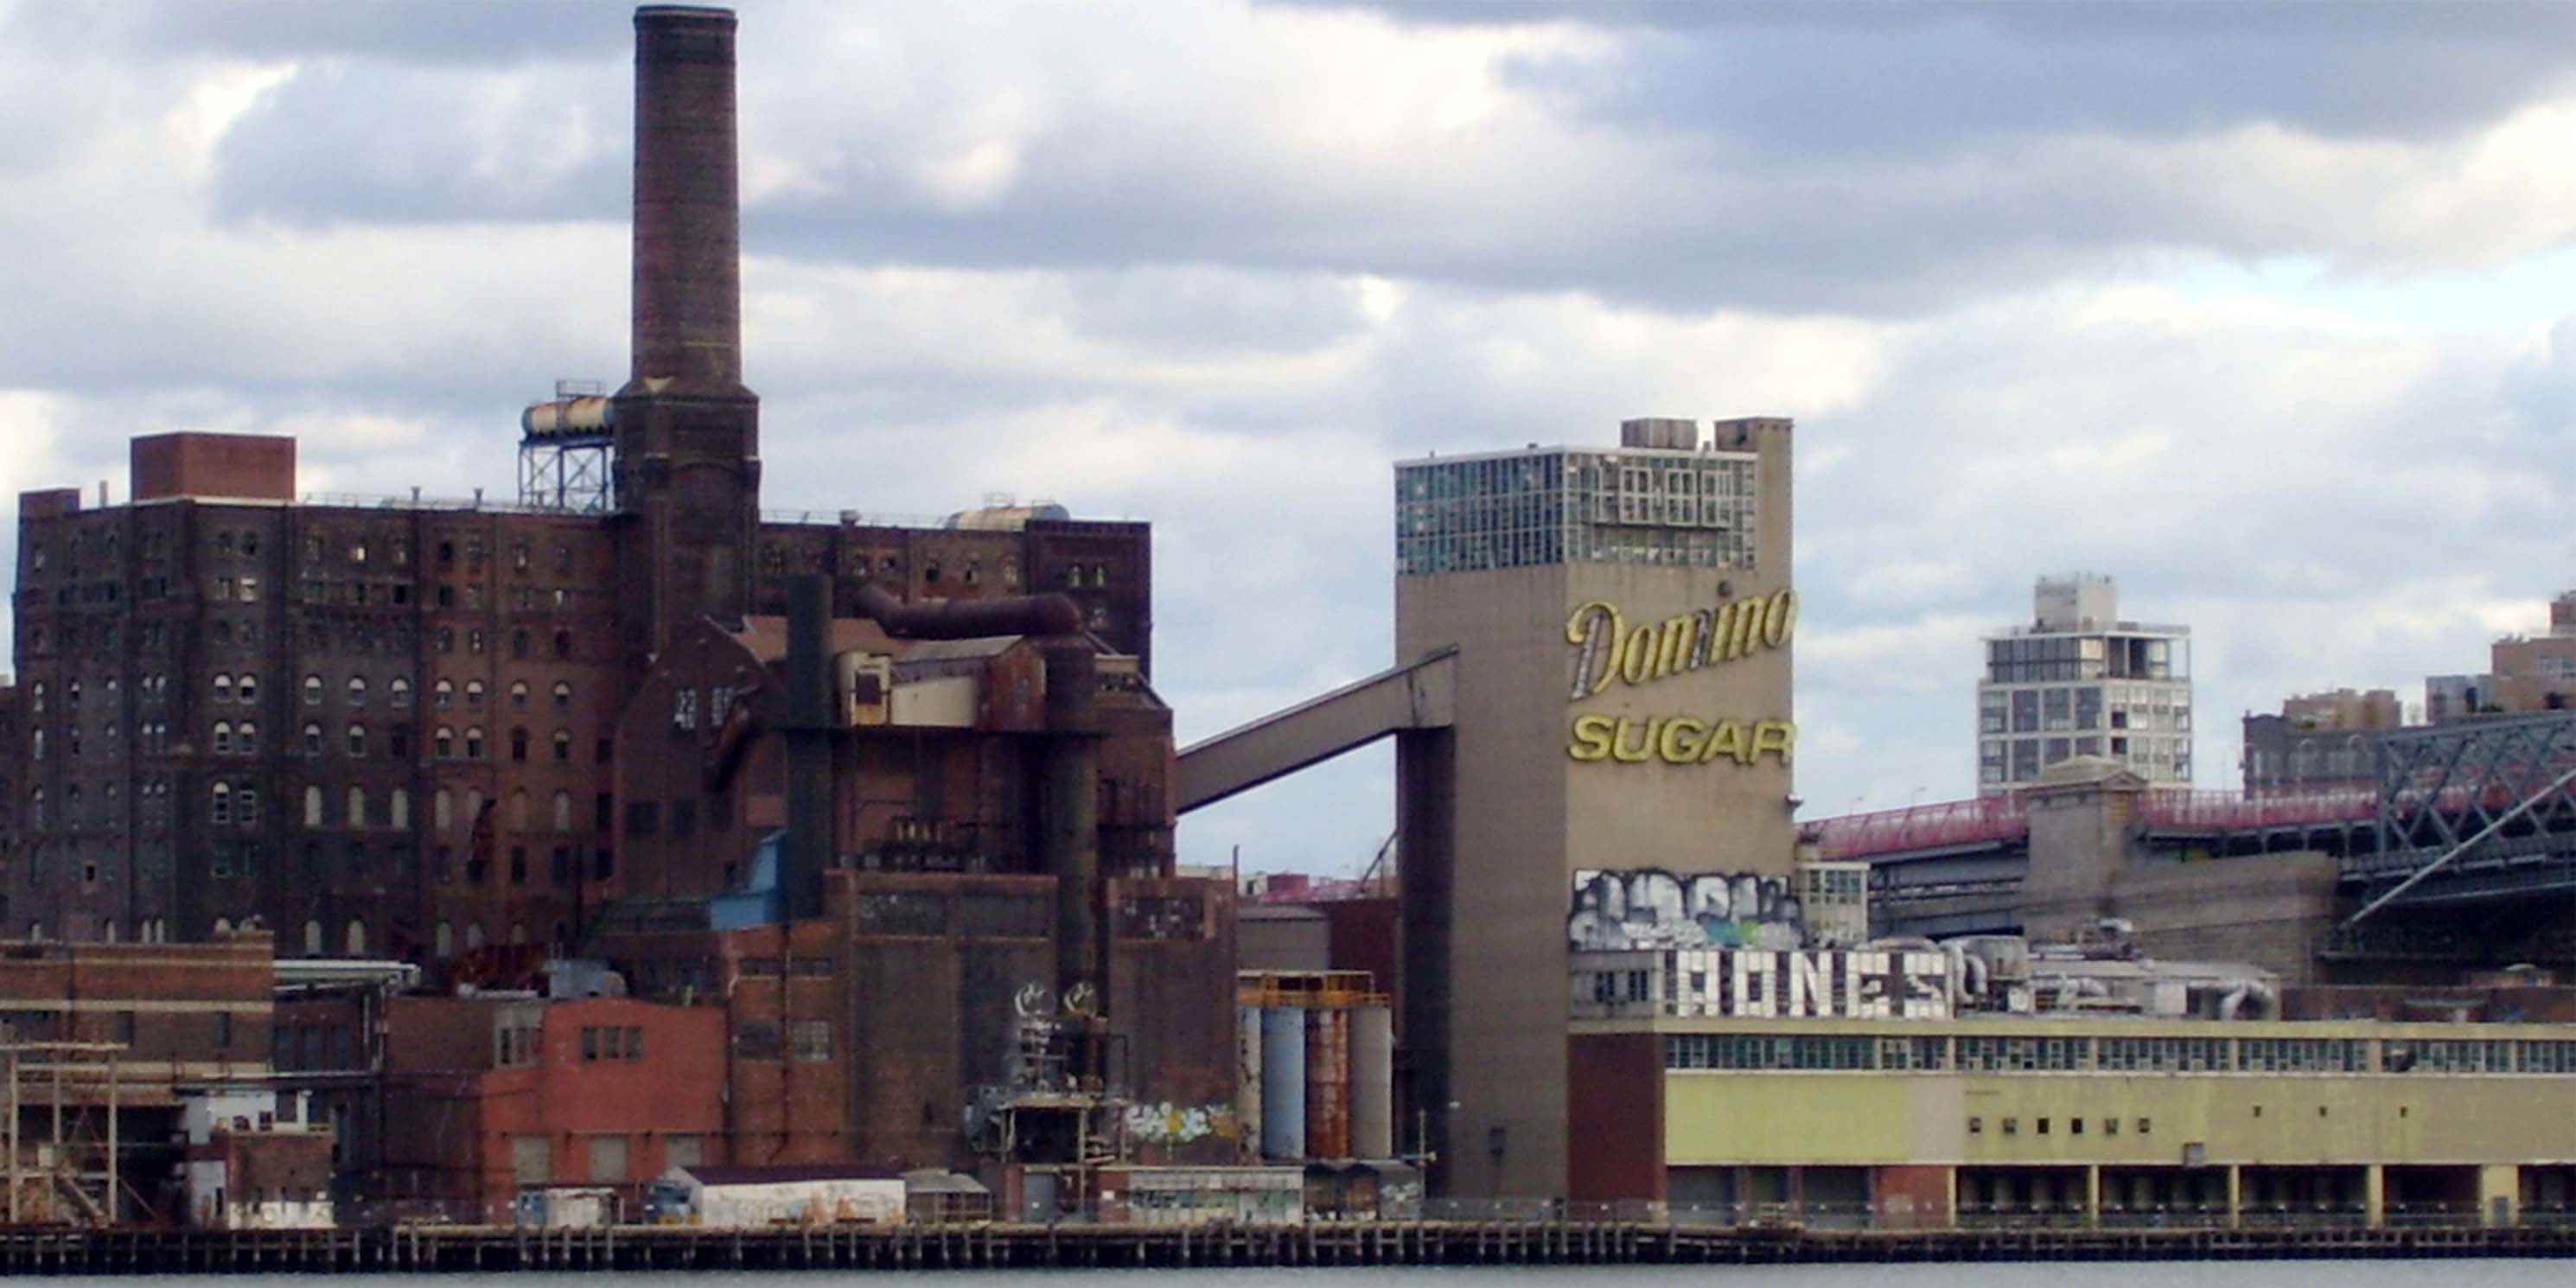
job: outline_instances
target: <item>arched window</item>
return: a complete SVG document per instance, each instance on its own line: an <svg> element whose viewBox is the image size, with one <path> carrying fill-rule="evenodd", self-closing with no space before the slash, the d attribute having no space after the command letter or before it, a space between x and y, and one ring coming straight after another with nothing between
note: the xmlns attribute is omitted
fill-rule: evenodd
<svg viewBox="0 0 2576 1288"><path fill-rule="evenodd" d="M363 677L353 676L348 680L347 687L348 701L351 706L365 706L367 699L367 682Z"/></svg>
<svg viewBox="0 0 2576 1288"><path fill-rule="evenodd" d="M553 685L552 696L555 709L559 711L570 710L573 691L569 682L559 681Z"/></svg>
<svg viewBox="0 0 2576 1288"><path fill-rule="evenodd" d="M454 734L452 729L446 726L439 726L434 733L434 757L441 760L454 758Z"/></svg>
<svg viewBox="0 0 2576 1288"><path fill-rule="evenodd" d="M319 920L308 920L304 929L304 951L309 956L320 956L323 951L323 929Z"/></svg>
<svg viewBox="0 0 2576 1288"><path fill-rule="evenodd" d="M236 700L241 703L248 704L256 701L257 693L257 681L255 676L247 674L236 677L235 684Z"/></svg>
<svg viewBox="0 0 2576 1288"><path fill-rule="evenodd" d="M348 922L345 938L347 954L353 957L362 957L366 953L367 937L363 920L353 918Z"/></svg>
<svg viewBox="0 0 2576 1288"><path fill-rule="evenodd" d="M211 786L210 821L216 825L229 825L232 821L232 789L229 783L217 782Z"/></svg>
<svg viewBox="0 0 2576 1288"><path fill-rule="evenodd" d="M513 791L510 799L509 826L513 832L523 832L529 830L529 795L524 789Z"/></svg>
<svg viewBox="0 0 2576 1288"><path fill-rule="evenodd" d="M305 754L309 756L319 756L323 749L323 735L321 726L314 722L308 722L301 727Z"/></svg>
<svg viewBox="0 0 2576 1288"><path fill-rule="evenodd" d="M318 785L307 785L304 794L304 827L315 828L324 826L324 790Z"/></svg>
<svg viewBox="0 0 2576 1288"><path fill-rule="evenodd" d="M557 630L553 635L552 646L554 656L558 659L571 659L573 651L573 636L569 630Z"/></svg>
<svg viewBox="0 0 2576 1288"><path fill-rule="evenodd" d="M237 822L245 828L255 827L258 822L259 797L256 789L246 783L235 790L235 814ZM249 860L245 857L243 861L246 867Z"/></svg>
<svg viewBox="0 0 2576 1288"><path fill-rule="evenodd" d="M362 786L353 785L347 789L347 826L354 828L362 828L367 826L367 798L365 790Z"/></svg>
<svg viewBox="0 0 2576 1288"><path fill-rule="evenodd" d="M485 693L485 686L480 679L469 681L465 689L468 707L479 708L483 705Z"/></svg>
<svg viewBox="0 0 2576 1288"><path fill-rule="evenodd" d="M218 755L229 755L233 750L232 727L228 721L216 721L212 726L210 743L212 753Z"/></svg>
<svg viewBox="0 0 2576 1288"><path fill-rule="evenodd" d="M524 710L527 706L530 692L529 687L525 681L515 681L510 685L509 698L513 710Z"/></svg>
<svg viewBox="0 0 2576 1288"><path fill-rule="evenodd" d="M445 678L440 678L433 685L433 706L438 709L447 709L451 706L454 690L453 682Z"/></svg>
<svg viewBox="0 0 2576 1288"><path fill-rule="evenodd" d="M397 677L389 683L389 701L397 707L407 704L411 697L411 682L405 677Z"/></svg>
<svg viewBox="0 0 2576 1288"><path fill-rule="evenodd" d="M229 703L233 700L234 688L232 677L219 674L213 677L211 687L213 701L219 703Z"/></svg>
<svg viewBox="0 0 2576 1288"><path fill-rule="evenodd" d="M229 918L218 916L212 923L212 934L218 937L226 936L232 933L233 925ZM31 929L31 937L38 937L35 931Z"/></svg>
<svg viewBox="0 0 2576 1288"><path fill-rule="evenodd" d="M468 952L481 948L485 942L485 932L479 923L469 923L465 935L465 945Z"/></svg>
<svg viewBox="0 0 2576 1288"><path fill-rule="evenodd" d="M447 788L440 788L435 791L433 798L433 828L443 831L453 826L453 795Z"/></svg>
<svg viewBox="0 0 2576 1288"><path fill-rule="evenodd" d="M434 932L434 953L437 958L444 959L451 957L454 952L454 932L452 924L446 921L441 921L436 924Z"/></svg>
<svg viewBox="0 0 2576 1288"><path fill-rule="evenodd" d="M254 755L258 752L257 737L257 726L255 722L246 720L239 723L236 729L236 748L241 755Z"/></svg>
<svg viewBox="0 0 2576 1288"><path fill-rule="evenodd" d="M364 725L353 723L347 727L346 735L348 755L354 758L363 758L366 754L367 735Z"/></svg>
<svg viewBox="0 0 2576 1288"><path fill-rule="evenodd" d="M523 725L510 729L510 760L515 763L522 763L526 761L529 747L529 732Z"/></svg>
<svg viewBox="0 0 2576 1288"><path fill-rule="evenodd" d="M484 730L479 726L471 726L465 732L465 758L472 760L482 759L484 754Z"/></svg>
<svg viewBox="0 0 2576 1288"><path fill-rule="evenodd" d="M406 829L410 826L409 809L409 797L407 789L398 786L390 791L388 826L398 829Z"/></svg>
<svg viewBox="0 0 2576 1288"><path fill-rule="evenodd" d="M309 675L302 681L303 700L306 705L318 705L323 701L324 683L319 675Z"/></svg>
<svg viewBox="0 0 2576 1288"><path fill-rule="evenodd" d="M468 789L464 799L464 812L462 820L463 824L469 831L477 825L483 808L484 799L479 789Z"/></svg>
<svg viewBox="0 0 2576 1288"><path fill-rule="evenodd" d="M572 740L569 731L558 728L552 736L554 762L567 765L571 759Z"/></svg>

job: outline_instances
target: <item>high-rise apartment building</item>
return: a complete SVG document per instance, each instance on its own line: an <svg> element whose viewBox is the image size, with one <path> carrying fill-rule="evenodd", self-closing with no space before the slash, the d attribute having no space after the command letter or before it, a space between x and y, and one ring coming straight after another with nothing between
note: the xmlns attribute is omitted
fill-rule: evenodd
<svg viewBox="0 0 2576 1288"><path fill-rule="evenodd" d="M2188 627L2119 620L2114 579L2085 573L2059 578L2041 577L2035 587L2033 621L1984 639L1985 666L1978 684L1978 780L1980 794L2006 793L2034 782L2047 767L2077 755L2113 759L2154 786L2188 786L2192 779L2192 725Z"/></svg>
<svg viewBox="0 0 2576 1288"><path fill-rule="evenodd" d="M1716 422L1706 440L1693 420L1628 420L1617 447L1547 447L1400 462L1396 468L1398 653L1407 662L1455 648L1455 735L1403 758L1398 805L1405 818L1441 817L1404 856L1404 1048L1411 1094L1441 1156L1444 1187L1457 1194L1551 1196L1567 1193L1567 976L1569 945L1667 937L1734 942L1796 917L1791 659L1796 602L1790 579L1790 421L1753 418Z"/></svg>

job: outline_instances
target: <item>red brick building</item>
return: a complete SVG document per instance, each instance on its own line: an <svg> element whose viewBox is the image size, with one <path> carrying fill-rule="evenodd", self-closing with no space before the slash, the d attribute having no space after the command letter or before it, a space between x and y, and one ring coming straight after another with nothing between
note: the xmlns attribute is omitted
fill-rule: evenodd
<svg viewBox="0 0 2576 1288"><path fill-rule="evenodd" d="M563 1185L616 1187L631 1205L642 1185L675 1165L724 1160L725 1014L719 1007L665 1005L623 998L547 999L530 997L397 998L389 1016L385 1162L377 1188L388 1203L434 1206L455 1218L507 1223L515 1195L528 1188Z"/></svg>

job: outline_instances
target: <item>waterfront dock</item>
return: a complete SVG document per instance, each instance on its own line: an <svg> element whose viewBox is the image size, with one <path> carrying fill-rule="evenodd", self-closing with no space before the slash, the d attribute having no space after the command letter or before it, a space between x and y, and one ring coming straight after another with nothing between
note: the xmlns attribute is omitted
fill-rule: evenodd
<svg viewBox="0 0 2576 1288"><path fill-rule="evenodd" d="M918 1270L1495 1265L1835 1263L1839 1262L2518 1257L2576 1257L2576 1225L2481 1228L2039 1229L1852 1231L1753 1226L1686 1226L1591 1222L1465 1222L1438 1221L1259 1226L1026 1225L826 1226L731 1230L662 1226L543 1229L425 1225L343 1230L0 1229L0 1274L19 1275L717 1270Z"/></svg>

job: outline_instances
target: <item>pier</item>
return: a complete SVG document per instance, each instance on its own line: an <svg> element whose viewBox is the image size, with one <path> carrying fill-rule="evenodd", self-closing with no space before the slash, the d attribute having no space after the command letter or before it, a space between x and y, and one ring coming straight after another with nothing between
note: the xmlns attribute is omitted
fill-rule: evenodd
<svg viewBox="0 0 2576 1288"><path fill-rule="evenodd" d="M65 1275L713 1270L869 1270L1647 1264L1729 1264L1968 1261L2519 1257L2576 1257L2576 1225L2488 1228L2042 1229L1862 1231L1563 1222L1376 1222L1295 1226L984 1225L826 1226L731 1230L660 1226L542 1229L424 1225L342 1230L19 1229L0 1231L0 1273Z"/></svg>

